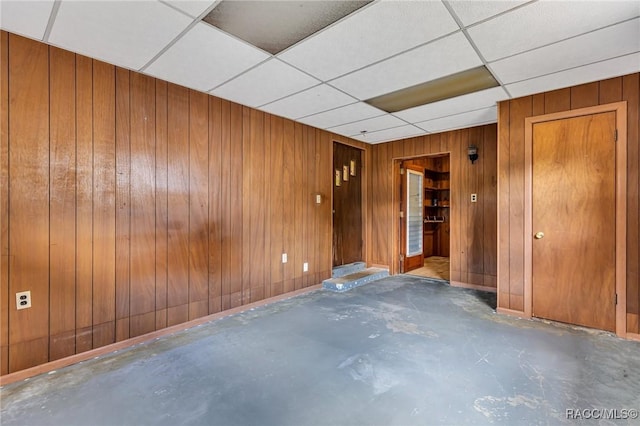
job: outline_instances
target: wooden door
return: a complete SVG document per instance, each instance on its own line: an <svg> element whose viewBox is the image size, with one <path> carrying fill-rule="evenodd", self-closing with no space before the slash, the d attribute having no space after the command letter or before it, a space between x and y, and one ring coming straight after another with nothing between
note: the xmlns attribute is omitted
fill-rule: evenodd
<svg viewBox="0 0 640 426"><path fill-rule="evenodd" d="M615 332L615 268L616 264L615 225L616 212L615 185L615 112L602 113L533 124L532 228L534 235L532 251L532 315L538 317Z"/></svg>
<svg viewBox="0 0 640 426"><path fill-rule="evenodd" d="M401 267L401 272L407 272L420 267L424 266L424 237L423 233L424 227L423 223L424 215L424 168L419 166L411 165L406 165L404 168L404 174L400 180L401 184L400 192L401 194L401 213L400 217L401 225L401 257L403 260Z"/></svg>
<svg viewBox="0 0 640 426"><path fill-rule="evenodd" d="M361 163L362 157L360 149L334 142L334 173L338 176L334 176L333 195L333 267L363 260L362 255L362 202Z"/></svg>

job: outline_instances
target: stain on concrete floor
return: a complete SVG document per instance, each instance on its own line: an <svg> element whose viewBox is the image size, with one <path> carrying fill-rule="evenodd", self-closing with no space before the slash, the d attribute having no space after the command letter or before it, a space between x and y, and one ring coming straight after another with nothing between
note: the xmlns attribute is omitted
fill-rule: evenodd
<svg viewBox="0 0 640 426"><path fill-rule="evenodd" d="M608 333L534 320L523 320L494 314L495 296L404 275L391 277L342 293L318 291L248 311L1 388L0 421L4 425L258 425L351 425L572 424L566 410L636 410L640 408L640 343L622 340ZM601 420L592 424L640 424L638 419Z"/></svg>

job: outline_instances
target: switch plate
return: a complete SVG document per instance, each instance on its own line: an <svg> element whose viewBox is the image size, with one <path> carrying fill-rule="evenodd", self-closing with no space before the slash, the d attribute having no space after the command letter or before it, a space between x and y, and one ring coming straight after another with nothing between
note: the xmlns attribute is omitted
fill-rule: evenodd
<svg viewBox="0 0 640 426"><path fill-rule="evenodd" d="M477 194L473 193L472 195L471 193L471 202L473 203L477 202Z"/></svg>
<svg viewBox="0 0 640 426"><path fill-rule="evenodd" d="M303 263L303 272L308 272L308 262L304 262L306 263Z"/></svg>
<svg viewBox="0 0 640 426"><path fill-rule="evenodd" d="M287 263L287 253L283 253L282 256L282 263Z"/></svg>
<svg viewBox="0 0 640 426"><path fill-rule="evenodd" d="M17 292L16 295L16 302L17 310L25 309L31 307L31 295L30 291L24 291L22 292Z"/></svg>
<svg viewBox="0 0 640 426"><path fill-rule="evenodd" d="M316 204L321 204L322 198L320 194L316 194Z"/></svg>

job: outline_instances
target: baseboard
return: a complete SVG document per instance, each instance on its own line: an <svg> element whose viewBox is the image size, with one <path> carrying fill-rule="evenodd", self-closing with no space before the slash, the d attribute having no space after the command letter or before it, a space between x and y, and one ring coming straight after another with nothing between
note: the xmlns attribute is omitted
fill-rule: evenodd
<svg viewBox="0 0 640 426"><path fill-rule="evenodd" d="M640 341L640 334L635 333L631 333L627 332L625 337L629 340Z"/></svg>
<svg viewBox="0 0 640 426"><path fill-rule="evenodd" d="M496 293L497 289L494 287L485 286L465 283L456 281L450 281L450 285L454 287L459 287L472 289L482 291Z"/></svg>
<svg viewBox="0 0 640 426"><path fill-rule="evenodd" d="M522 318L527 318L524 312L522 311L518 311L505 308L501 308L499 306L496 310L497 313L515 317Z"/></svg>
<svg viewBox="0 0 640 426"><path fill-rule="evenodd" d="M320 284L308 287L259 301L209 315L139 336L60 359L5 375L0 376L0 386L4 386L12 383L30 378L40 374L46 373L93 358L124 349L190 328L215 320L235 314L243 312L268 304L321 289L323 285Z"/></svg>

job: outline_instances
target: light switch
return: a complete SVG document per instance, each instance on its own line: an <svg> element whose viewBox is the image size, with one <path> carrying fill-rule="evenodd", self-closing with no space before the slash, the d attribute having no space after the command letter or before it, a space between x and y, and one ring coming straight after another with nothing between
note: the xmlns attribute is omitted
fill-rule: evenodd
<svg viewBox="0 0 640 426"><path fill-rule="evenodd" d="M287 263L287 253L283 253L282 256L282 263Z"/></svg>
<svg viewBox="0 0 640 426"><path fill-rule="evenodd" d="M316 194L316 204L321 204L322 199L321 194Z"/></svg>
<svg viewBox="0 0 640 426"><path fill-rule="evenodd" d="M303 263L303 272L308 272L309 268L308 266L308 262L304 262L306 263Z"/></svg>
<svg viewBox="0 0 640 426"><path fill-rule="evenodd" d="M475 194L471 194L471 202L473 203L477 202L477 194L473 193Z"/></svg>

